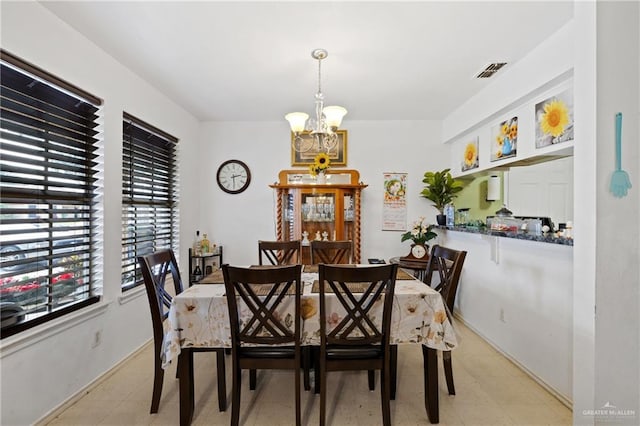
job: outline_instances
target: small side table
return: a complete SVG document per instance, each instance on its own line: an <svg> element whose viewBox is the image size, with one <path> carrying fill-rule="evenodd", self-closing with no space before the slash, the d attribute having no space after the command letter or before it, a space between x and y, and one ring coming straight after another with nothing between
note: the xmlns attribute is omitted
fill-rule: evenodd
<svg viewBox="0 0 640 426"><path fill-rule="evenodd" d="M413 271L413 276L423 282L426 274L426 269L428 265L428 258L424 261L415 261L401 260L401 257L393 257L389 259L389 263L396 264L401 268L408 269Z"/></svg>

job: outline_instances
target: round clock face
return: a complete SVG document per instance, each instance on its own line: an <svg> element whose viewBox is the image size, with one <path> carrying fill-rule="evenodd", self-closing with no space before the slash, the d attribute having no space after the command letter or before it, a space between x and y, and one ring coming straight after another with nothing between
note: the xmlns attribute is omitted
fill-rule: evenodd
<svg viewBox="0 0 640 426"><path fill-rule="evenodd" d="M237 160L228 160L221 164L217 172L217 182L221 189L226 192L232 194L237 194L243 192L249 186L251 178L250 170L244 162Z"/></svg>
<svg viewBox="0 0 640 426"><path fill-rule="evenodd" d="M426 250L424 246L420 245L414 245L411 250L411 254L415 257L417 258L421 258L425 256L426 254Z"/></svg>

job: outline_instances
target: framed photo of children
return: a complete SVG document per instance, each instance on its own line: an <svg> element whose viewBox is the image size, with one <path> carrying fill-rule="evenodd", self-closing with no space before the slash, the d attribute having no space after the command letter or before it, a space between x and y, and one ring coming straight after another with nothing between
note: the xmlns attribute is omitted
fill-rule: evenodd
<svg viewBox="0 0 640 426"><path fill-rule="evenodd" d="M308 132L301 133L302 141L296 142L296 136L292 131L291 136L291 166L307 166L313 163L316 156L320 151L313 135ZM348 142L347 130L337 130L338 141L336 145L327 153L329 157L331 166L347 166L347 140ZM294 145L304 147L299 151L294 149Z"/></svg>

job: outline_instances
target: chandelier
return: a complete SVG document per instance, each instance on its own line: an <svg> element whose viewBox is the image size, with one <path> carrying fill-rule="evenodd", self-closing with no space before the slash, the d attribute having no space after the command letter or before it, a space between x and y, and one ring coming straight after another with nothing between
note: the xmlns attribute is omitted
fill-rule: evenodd
<svg viewBox="0 0 640 426"><path fill-rule="evenodd" d="M321 90L321 61L329 55L325 49L316 49L311 52L311 56L318 61L318 90L315 96L315 118L309 119L309 115L303 112L293 112L285 115L285 119L289 122L292 131L294 135L292 142L293 149L298 152L305 152L310 150L315 147L319 152L328 152L336 146L338 141L338 136L336 132L342 121L343 117L347 114L347 110L340 106L324 106L324 96ZM310 137L304 137L307 133Z"/></svg>

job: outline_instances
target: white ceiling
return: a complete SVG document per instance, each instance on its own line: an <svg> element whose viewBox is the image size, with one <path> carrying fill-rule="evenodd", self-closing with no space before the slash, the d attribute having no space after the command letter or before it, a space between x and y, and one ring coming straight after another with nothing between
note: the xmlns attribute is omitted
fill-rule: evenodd
<svg viewBox="0 0 640 426"><path fill-rule="evenodd" d="M322 64L322 88L328 105L342 105L350 111L344 120L404 120L441 119L492 81L472 78L487 64L494 61L515 62L573 17L573 1L531 2L478 1L466 2L328 2L106 1L42 1L43 5L129 68L202 120L279 121L289 111L312 112L317 83L317 62L309 56L314 47L328 49L329 56Z"/></svg>

